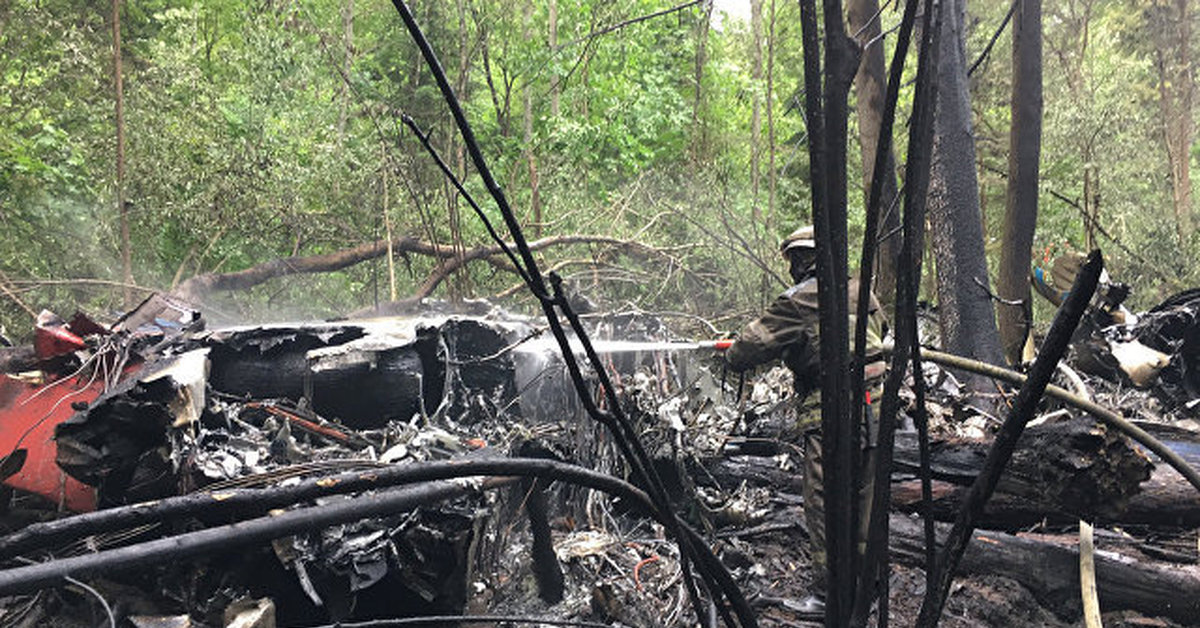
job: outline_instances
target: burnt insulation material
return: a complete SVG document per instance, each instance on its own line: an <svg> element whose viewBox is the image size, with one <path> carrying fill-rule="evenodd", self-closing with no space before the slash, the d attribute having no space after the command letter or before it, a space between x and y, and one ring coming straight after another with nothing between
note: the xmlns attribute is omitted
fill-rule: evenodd
<svg viewBox="0 0 1200 628"><path fill-rule="evenodd" d="M371 429L381 427L391 420L408 420L420 412L424 374L421 357L422 341L374 353L373 360L347 364L343 368L312 370L307 355L312 350L344 344L363 336L362 329L348 328L334 334L303 330L256 330L252 333L240 334L211 345L212 370L210 384L216 391L247 399L282 398L297 401L308 397L314 410L323 417L337 419L354 429Z"/></svg>

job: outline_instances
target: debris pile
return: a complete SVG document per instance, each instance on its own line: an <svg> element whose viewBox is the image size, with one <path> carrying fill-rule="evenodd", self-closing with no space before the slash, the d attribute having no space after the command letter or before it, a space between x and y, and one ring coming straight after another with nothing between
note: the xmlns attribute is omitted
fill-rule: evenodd
<svg viewBox="0 0 1200 628"><path fill-rule="evenodd" d="M8 479L23 490L9 501L1 537L0 616L4 625L117 625L293 626L429 615L496 614L563 618L625 626L685 626L694 621L676 544L634 501L568 481L536 480L501 465L512 458L570 464L619 478L630 477L610 436L585 414L555 345L534 321L492 310L469 316L432 313L414 318L245 327L204 332L194 317L158 303L112 327L72 327L81 343L47 360L24 363L61 377L4 384L55 411L57 463L88 497L61 498L62 485L13 482L32 472L33 457ZM1068 408L1048 402L1039 424L1028 431L985 516L988 529L973 546L944 625L1070 625L1080 610L1068 566L1075 555L1068 533L1081 517L1136 535L1098 532L1103 550L1121 551L1123 558L1097 558L1102 602L1115 611L1165 617L1160 625L1181 625L1199 616L1200 582L1194 537L1200 513L1189 487L1125 439ZM750 601L762 625L801 625L812 618L801 606L811 587L801 496L802 459L794 435L789 373L781 366L740 379L725 372L718 355L675 338L661 320L641 313L592 318L591 334L679 515L704 536ZM977 470L996 420L961 406L953 373L926 365L934 435L935 517L947 522ZM916 522L915 438L900 433L893 485L893 622L910 624L921 592L921 535ZM1133 406L1152 397L1121 383L1085 375L1088 385ZM1200 454L1200 439L1183 428L1157 431L1190 455ZM1125 577L1137 577L1176 597L1169 605L1146 586L1120 591ZM1038 555L1063 565L1053 578L1028 567ZM61 507L94 513L64 517ZM455 468L486 469L458 478Z"/></svg>

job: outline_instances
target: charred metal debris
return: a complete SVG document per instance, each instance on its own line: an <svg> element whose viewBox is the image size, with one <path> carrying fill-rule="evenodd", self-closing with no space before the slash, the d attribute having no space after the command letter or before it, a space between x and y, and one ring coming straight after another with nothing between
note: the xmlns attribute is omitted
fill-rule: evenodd
<svg viewBox="0 0 1200 628"><path fill-rule="evenodd" d="M713 353L676 339L659 318L637 313L598 316L585 322L593 344L673 505L665 514L623 461L607 429L587 418L555 344L532 320L485 308L467 316L428 311L413 318L251 326L211 331L154 316L135 328L71 325L79 347L43 362L42 374L5 375L5 451L27 450L6 482L19 489L7 499L0 542L0 612L5 625L99 625L109 613L121 626L304 626L413 617L509 614L625 626L683 626L695 621L682 580L682 560L666 526L678 524L699 557L747 592L759 620L786 625L806 619L801 603L811 582L801 511L800 459L790 403L790 373L778 366L740 382L727 377ZM1082 517L1140 533L1102 538L1145 561L1196 562L1195 546L1185 541L1200 519L1187 485L1124 438L1067 407L1044 401L979 524L990 530L1060 532ZM951 520L999 422L967 405L956 374L926 362L924 376L934 442L935 518ZM1085 374L1078 376L1098 399L1117 404L1128 416L1169 417L1151 430L1195 465L1200 448L1184 403L1165 412L1154 393ZM982 564L1027 586L1043 620L1068 621L1077 610L1058 593L1044 598L1017 559L1034 550L996 532L999 555ZM918 511L915 436L901 430L892 480L893 506L899 512ZM896 596L919 584L920 540L899 535ZM21 411L32 406L63 412L52 439L15 442L11 421L39 424L46 416ZM985 618L991 583L955 593L949 606ZM1200 577L1143 565L1151 576L1200 591ZM46 455L68 475L50 482L33 482ZM1143 596L1116 607L1149 614L1160 599ZM903 622L903 600L894 600L894 619ZM1164 611L1177 622L1194 608ZM608 403L585 372L601 409ZM981 567L968 552L965 574ZM67 491L69 479L88 499Z"/></svg>
<svg viewBox="0 0 1200 628"><path fill-rule="evenodd" d="M99 612L95 595L78 596L74 585L47 591L75 576L97 578L101 598L115 599L119 617L188 617L197 625L225 625L234 607L258 617L267 606L278 625L301 625L313 618L335 621L465 613L472 609L558 609L553 615L618 621L639 606L617 601L650 583L672 604L671 621L684 610L677 553L663 538L664 515L641 490L618 479L628 474L602 427L586 420L554 343L532 321L493 310L481 315L253 326L206 332L151 318L136 329L81 335L81 346L61 360L42 382L23 384L69 409L48 451L71 481L80 481L98 511L59 519L22 494L8 512L45 520L22 526L14 519L0 543L0 556L45 561L0 572L0 592L34 594L7 599L5 623L69 618ZM606 361L662 472L674 478L673 495L687 493L673 464L684 451L720 450L719 439L690 437L688 423L734 423L733 409L716 405L720 388L706 366L656 344L670 339L664 324L650 316L608 316L589 325L596 338L621 337L622 341L600 341ZM564 475L564 460L612 479L614 486ZM54 486L28 486L48 502L60 497ZM624 567L613 562L612 552L638 558ZM707 547L693 532L694 546Z"/></svg>

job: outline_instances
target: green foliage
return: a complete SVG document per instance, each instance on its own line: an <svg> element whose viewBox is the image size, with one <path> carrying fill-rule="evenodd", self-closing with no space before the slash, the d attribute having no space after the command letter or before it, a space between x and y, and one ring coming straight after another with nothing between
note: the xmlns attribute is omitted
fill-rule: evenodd
<svg viewBox="0 0 1200 628"><path fill-rule="evenodd" d="M701 29L702 7L600 31L665 7L656 0L557 0L557 48L549 44L549 1L454 0L418 3L417 14L460 96L498 179L533 234L531 160L536 169L544 235L591 234L639 242L645 247L570 246L547 249L539 257L599 301L707 315L731 329L780 287L762 268L783 274L774 250L778 237L811 218L797 4L775 2L774 145L769 145L764 112L759 146L751 146L751 110L768 95L765 79L753 79L749 25L732 19ZM381 0L270 0L266 2L126 0L122 17L127 151L126 195L131 207L136 282L158 290L199 273L239 270L278 257L332 252L384 237L382 185L388 180L388 217L397 234L469 247L488 243L485 232L398 119L411 114L457 171L462 147L439 92L390 4ZM0 280L119 279L120 271L116 212L111 33L107 10L73 0L13 0L0 13ZM1092 3L1085 48L1073 3L1046 7L1046 108L1038 246L1085 243L1080 211L1049 193L1080 200L1085 169L1099 175L1102 223L1123 247L1100 240L1115 275L1134 281L1146 302L1173 288L1162 275L1178 272L1182 282L1200 282L1194 263L1200 242L1181 243L1184 254L1156 243L1171 239L1170 190L1158 123L1156 81L1144 35L1145 4L1108 0ZM215 295L210 308L230 318L338 315L387 299L387 261L376 260L335 273L277 281L234 295ZM1008 138L1009 36L1003 36L972 82L981 175L991 252L999 252ZM97 284L54 284L20 294L33 307L117 309L121 290ZM512 287L514 275L476 263L440 286L434 297L488 296ZM971 3L969 57L982 50L1008 3ZM411 295L435 267L431 259L412 255L396 259L400 296ZM863 228L857 145L850 147L852 238ZM911 86L902 91L895 147L902 165ZM24 310L0 300L0 320L12 331L29 326ZM495 221L499 218L469 165L464 181ZM775 149L776 199L768 208L769 149ZM752 150L758 149L760 180L757 196L751 192ZM697 76L698 36L705 31L705 63ZM882 14L885 29L899 21L899 10ZM884 40L886 59L895 36Z"/></svg>

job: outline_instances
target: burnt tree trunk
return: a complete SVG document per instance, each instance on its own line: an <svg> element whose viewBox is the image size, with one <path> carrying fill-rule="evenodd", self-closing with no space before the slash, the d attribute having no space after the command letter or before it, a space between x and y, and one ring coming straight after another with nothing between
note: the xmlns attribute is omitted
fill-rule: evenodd
<svg viewBox="0 0 1200 628"><path fill-rule="evenodd" d="M932 167L929 197L929 213L932 226L932 244L936 260L940 328L943 347L948 352L999 365L1002 356L990 293L976 170L976 154L969 101L965 44L965 0L947 0L942 29ZM974 391L990 389L990 382L972 375L969 380Z"/></svg>
<svg viewBox="0 0 1200 628"><path fill-rule="evenodd" d="M856 530L856 503L851 497L857 484L859 446L857 429L852 429L849 381L849 319L847 289L847 178L846 163L848 94L859 61L857 46L846 32L840 0L823 1L824 45L824 68L821 63L815 0L801 0L801 18L804 55L805 110L809 131L810 180L814 182L812 203L815 232L819 243L817 265L821 370L821 425L826 456L823 468L825 484L825 525L828 559L826 625L847 625L853 606L853 588L858 575L852 530Z"/></svg>
<svg viewBox="0 0 1200 628"><path fill-rule="evenodd" d="M1031 427L1020 438L1010 464L1000 478L995 495L984 510L982 526L1015 529L1046 520L1071 524L1081 518L1103 522L1153 522L1156 508L1164 513L1157 523L1187 525L1200 519L1200 502L1194 499L1195 490L1167 465L1154 465L1127 438L1087 418ZM727 447L731 457L707 461L698 477L709 475L723 487L735 487L742 482L768 487L783 493L799 494L800 480L793 472L780 471L773 459L764 457L786 452L777 442L767 439L732 439ZM933 513L940 520L952 521L969 486L982 468L990 443L980 439L956 439L931 443L931 469L935 482ZM891 498L894 509L915 513L919 507L920 487L915 475L919 466L918 442L915 433L896 434ZM1192 447L1200 458L1200 445L1177 440L1180 447Z"/></svg>
<svg viewBox="0 0 1200 628"><path fill-rule="evenodd" d="M1010 303L999 305L998 320L1005 357L1010 364L1021 363L1024 346L1029 333L1032 313L1031 293L1029 280L1030 258L1038 210L1038 180L1043 103L1042 92L1042 57L1041 0L1018 0L1013 27L1013 54L1014 74L1011 96L1011 121L1005 221L997 288L998 295Z"/></svg>
<svg viewBox="0 0 1200 628"><path fill-rule="evenodd" d="M1163 528L1200 528L1200 506L1194 487L1180 480L1179 474L1166 465L1158 464L1148 478L1139 485L1140 490L1136 494L1123 496L1120 510L1108 511L1107 507L1096 513L1093 521L1100 524L1147 525ZM1015 530L1045 522L1054 525L1070 525L1078 518L1055 504L1047 506L1044 500L1033 501L1007 492L1002 487L985 508L980 527L995 529ZM947 481L937 481L934 485L934 501L932 511L938 521L950 521L959 508L966 487ZM903 512L918 512L920 505L920 485L914 479L894 479L892 485L892 500L896 509ZM766 469L746 468L751 482L771 477Z"/></svg>
<svg viewBox="0 0 1200 628"><path fill-rule="evenodd" d="M1079 612L1079 557L1077 548L996 532L976 530L959 566L962 574L1007 577L1024 585L1045 605L1061 615L1076 617ZM1152 616L1166 616L1191 626L1200 615L1200 567L1162 564L1146 561L1140 562L1106 552L1098 552L1095 557L1099 597L1104 610L1132 609ZM890 522L892 533L889 549L898 563L921 567L924 556L923 532L919 523L907 515L893 514ZM939 539L944 538L948 526L939 526Z"/></svg>

